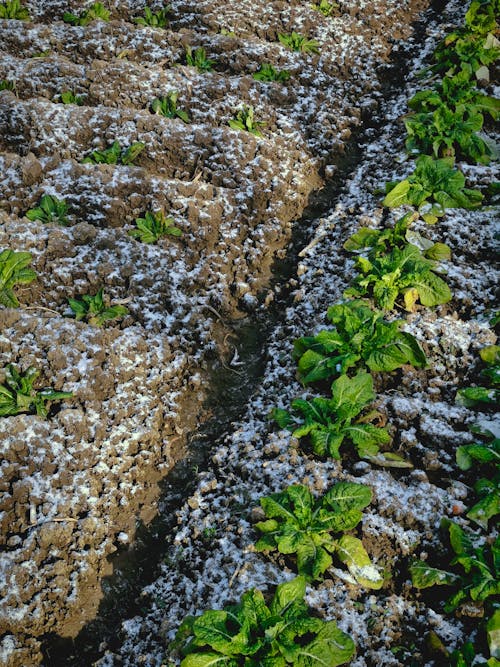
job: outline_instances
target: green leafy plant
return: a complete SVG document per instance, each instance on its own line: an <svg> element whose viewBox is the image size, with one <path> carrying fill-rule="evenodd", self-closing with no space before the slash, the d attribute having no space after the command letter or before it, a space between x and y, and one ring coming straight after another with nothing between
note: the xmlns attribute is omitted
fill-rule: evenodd
<svg viewBox="0 0 500 667"><path fill-rule="evenodd" d="M74 314L77 321L84 320L94 326L102 326L105 322L113 320L120 319L128 314L128 309L122 305L106 305L103 292L103 287L94 296L88 295L84 295L79 299L68 298L69 305Z"/></svg>
<svg viewBox="0 0 500 667"><path fill-rule="evenodd" d="M254 547L258 551L278 551L284 555L296 554L298 573L312 580L317 579L332 565L332 554L336 554L339 560L347 566L352 579L357 583L371 589L380 589L383 583L383 578L371 562L361 540L349 534L339 535L353 529L362 518L362 510L371 502L372 496L370 488L364 485L346 482L342 482L335 485L319 499L315 500L307 487L302 485L292 485L283 491L261 499L260 504L266 515L267 519L256 524L255 528L263 534Z"/></svg>
<svg viewBox="0 0 500 667"><path fill-rule="evenodd" d="M27 266L31 263L32 255L28 252L18 252L6 249L0 252L0 304L11 308L15 308L19 307L19 302L13 291L16 286L22 284L29 284L37 277L35 272Z"/></svg>
<svg viewBox="0 0 500 667"><path fill-rule="evenodd" d="M88 156L83 159L82 164L111 164L132 165L135 160L144 149L146 145L142 142L134 142L130 147L122 149L118 141L114 141L111 146L103 150L95 150Z"/></svg>
<svg viewBox="0 0 500 667"><path fill-rule="evenodd" d="M6 80L8 79L2 79L4 80L0 80L0 91L7 90L14 92L16 89L16 85L14 81Z"/></svg>
<svg viewBox="0 0 500 667"><path fill-rule="evenodd" d="M400 182L391 182L386 185L387 194L382 204L390 208L406 205L417 207L420 215L427 222L432 224L445 214L447 208L458 208L473 209L481 206L482 194L478 191L465 188L465 177L462 172L454 168L454 159L450 158L435 159L425 154L417 158L414 172Z"/></svg>
<svg viewBox="0 0 500 667"><path fill-rule="evenodd" d="M421 589L437 585L451 585L457 589L447 601L444 607L446 612L453 612L461 604L469 599L475 602L484 602L490 597L500 594L500 540L499 536L492 544L484 543L483 539L471 533L466 532L459 525L448 520L443 520L443 527L448 528L450 543L455 556L450 563L452 567L456 565L464 569L462 574L453 570L444 570L432 567L426 561L416 561L409 567L414 586Z"/></svg>
<svg viewBox="0 0 500 667"><path fill-rule="evenodd" d="M280 427L292 431L295 438L309 438L314 453L322 456L329 455L336 459L340 459L340 446L346 441L353 442L360 457L370 459L378 454L380 444L387 444L391 439L385 427L377 427L374 423L382 417L378 411L371 411L366 414L361 413L375 398L372 375L364 372L360 372L352 378L342 375L332 383L332 398L317 397L310 400L296 399L291 403L291 412L277 408L270 414Z"/></svg>
<svg viewBox="0 0 500 667"><path fill-rule="evenodd" d="M386 321L382 312L371 309L363 300L355 300L330 306L326 315L335 328L321 331L315 337L302 337L294 342L294 356L298 361L298 371L301 381L306 384L331 378L346 373L351 369L368 369L373 372L390 372L406 364L410 364L416 367L425 367L427 362L423 351L413 335L400 330L403 320Z"/></svg>
<svg viewBox="0 0 500 667"><path fill-rule="evenodd" d="M101 2L95 2L89 9L83 10L78 16L70 12L65 12L63 15L63 21L76 26L86 26L90 23L95 20L109 21L110 17L110 13Z"/></svg>
<svg viewBox="0 0 500 667"><path fill-rule="evenodd" d="M197 617L187 617L180 626L176 637L175 646L180 646L185 657L181 663L181 667L208 667L216 665L232 667L284 667L291 665L298 667L336 667L346 663L354 656L355 648L353 640L338 628L334 621L326 621L312 616L303 600L306 589L305 578L298 577L293 580L279 585L270 604L266 604L263 594L258 590L252 589L243 594L240 602L220 610L210 610Z"/></svg>
<svg viewBox="0 0 500 667"><path fill-rule="evenodd" d="M82 106L84 102L84 98L81 96L76 94L72 91L63 91L60 95L60 99L63 104L74 104L80 106Z"/></svg>
<svg viewBox="0 0 500 667"><path fill-rule="evenodd" d="M401 295L403 299L404 308L412 313L418 300L424 306L431 307L448 302L452 297L449 287L434 271L436 262L425 257L419 248L412 244L407 244L403 249L395 248L388 254L371 260L365 257L358 257L356 264L359 274L353 281L352 285L343 293L347 297L354 297L371 296L377 305L385 310L392 310Z"/></svg>
<svg viewBox="0 0 500 667"><path fill-rule="evenodd" d="M237 36L236 35L235 31L224 28L222 28L220 29L220 33L223 37L224 36L235 38Z"/></svg>
<svg viewBox="0 0 500 667"><path fill-rule="evenodd" d="M162 210L154 212L146 212L145 217L135 219L137 229L129 230L129 235L139 239L142 243L155 243L161 238L169 235L178 237L182 235L182 230L175 226L172 217L166 217Z"/></svg>
<svg viewBox="0 0 500 667"><path fill-rule="evenodd" d="M327 0L320 0L319 4L311 4L311 8L318 11L326 17L332 16L339 8L338 3L334 2L330 2Z"/></svg>
<svg viewBox="0 0 500 667"><path fill-rule="evenodd" d="M0 384L0 416L12 416L24 413L34 413L46 419L48 413L47 402L57 400L61 400L72 397L72 392L60 392L47 388L40 390L33 389L33 386L40 373L36 368L30 367L23 373L18 371L12 364L8 364L4 369L4 384Z"/></svg>
<svg viewBox="0 0 500 667"><path fill-rule="evenodd" d="M188 114L184 111L177 108L178 93L174 91L170 91L166 96L154 99L151 105L151 109L155 114L170 118L179 118L186 123L190 122Z"/></svg>
<svg viewBox="0 0 500 667"><path fill-rule="evenodd" d="M27 211L25 215L29 220L34 221L38 220L44 223L56 223L64 226L68 224L66 216L68 212L68 206L65 200L60 200L54 196L48 195L43 195L41 198L38 206Z"/></svg>
<svg viewBox="0 0 500 667"><path fill-rule="evenodd" d="M289 49L295 52L310 53L319 54L319 42L315 39L309 39L300 35L299 33L292 31L290 35L279 33L278 36L279 42Z"/></svg>
<svg viewBox="0 0 500 667"><path fill-rule="evenodd" d="M197 48L193 51L192 47L188 46L186 48L186 62L188 66L192 66L197 68L201 72L206 72L211 71L215 63L216 62L208 58L207 58L205 49L201 47Z"/></svg>
<svg viewBox="0 0 500 667"><path fill-rule="evenodd" d="M0 4L0 19L9 19L24 20L29 21L30 17L29 10L21 6L20 0L7 0Z"/></svg>
<svg viewBox="0 0 500 667"><path fill-rule="evenodd" d="M163 8L153 12L149 7L145 7L143 17L138 17L134 19L135 23L142 26L146 26L154 28L167 28L169 24L169 19L168 17L172 8L170 4L166 4Z"/></svg>
<svg viewBox="0 0 500 667"><path fill-rule="evenodd" d="M410 212L396 221L393 228L389 227L382 229L374 229L362 227L345 242L343 248L350 252L356 252L369 250L368 258L372 260L389 253L391 249L396 247L401 250L409 243L420 249L426 258L438 261L451 259L451 251L449 246L443 243L431 241L411 229L411 223L418 219L418 213Z"/></svg>
<svg viewBox="0 0 500 667"><path fill-rule="evenodd" d="M249 132L258 137L262 137L262 133L258 130L266 124L261 121L256 121L254 118L254 110L252 106L243 105L242 108L237 111L234 118L229 120L228 123L231 128L235 130L240 130Z"/></svg>
<svg viewBox="0 0 500 667"><path fill-rule="evenodd" d="M289 80L291 75L288 70L283 70L279 71L275 69L272 65L267 63L262 63L258 71L253 74L253 79L264 82L278 82L283 83Z"/></svg>
<svg viewBox="0 0 500 667"><path fill-rule="evenodd" d="M481 377L484 378L489 386L479 386L469 387L458 390L456 401L468 407L472 407L491 404L496 406L500 401L500 346L496 345L490 345L480 350L480 356L486 367L481 372Z"/></svg>

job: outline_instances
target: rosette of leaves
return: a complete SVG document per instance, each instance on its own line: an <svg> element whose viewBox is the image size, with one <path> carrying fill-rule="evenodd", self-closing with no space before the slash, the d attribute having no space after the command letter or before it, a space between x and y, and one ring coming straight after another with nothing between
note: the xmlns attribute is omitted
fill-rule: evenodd
<svg viewBox="0 0 500 667"><path fill-rule="evenodd" d="M489 521L500 513L500 440L489 433L484 434L487 438L486 442L479 442L458 447L456 454L457 465L464 471L470 470L473 466L479 469L485 474L474 481L474 488L479 500L465 515L487 531Z"/></svg>
<svg viewBox="0 0 500 667"><path fill-rule="evenodd" d="M170 4L168 4L155 12L148 7L144 7L144 13L143 17L138 17L134 19L135 23L139 25L155 28L160 28L164 29L168 27L169 23L168 17L172 8Z"/></svg>
<svg viewBox="0 0 500 667"><path fill-rule="evenodd" d="M66 11L63 15L63 21L72 25L79 26L86 26L90 23L95 20L109 21L110 17L110 13L101 2L96 2L89 8L83 11L78 15Z"/></svg>
<svg viewBox="0 0 500 667"><path fill-rule="evenodd" d="M19 302L14 292L14 288L18 285L31 283L37 276L33 270L28 268L32 258L31 252L18 252L6 249L0 253L0 303L6 307L11 308L15 308L19 307Z"/></svg>
<svg viewBox="0 0 500 667"><path fill-rule="evenodd" d="M46 419L48 412L47 402L57 400L61 400L72 397L72 393L55 391L49 388L37 390L33 387L40 373L35 367L29 367L24 373L17 370L14 365L8 364L4 369L4 383L0 385L0 416L12 416L24 413L34 413Z"/></svg>
<svg viewBox="0 0 500 667"><path fill-rule="evenodd" d="M83 295L80 299L68 298L69 305L74 314L77 321L84 320L94 326L101 326L106 322L122 318L128 314L128 309L122 305L107 305L104 298L103 287L94 296L88 295Z"/></svg>
<svg viewBox="0 0 500 667"><path fill-rule="evenodd" d="M0 3L0 19L10 19L30 21L30 17L29 10L21 5L20 0L7 0L4 2Z"/></svg>
<svg viewBox="0 0 500 667"><path fill-rule="evenodd" d="M426 258L434 260L448 260L451 256L451 251L448 245L440 242L433 242L411 229L411 223L418 219L418 214L414 212L409 212L396 221L393 228L374 229L366 227L362 227L345 242L343 248L350 252L362 252L368 250L368 256L370 260L389 253L391 249L396 247L402 250L408 242L420 249Z"/></svg>
<svg viewBox="0 0 500 667"><path fill-rule="evenodd" d="M177 107L178 92L174 91L170 91L166 96L154 99L151 104L151 109L153 113L172 119L177 117L186 123L190 122L188 114Z"/></svg>
<svg viewBox="0 0 500 667"><path fill-rule="evenodd" d="M284 83L289 80L291 75L288 70L283 70L279 71L275 69L272 65L267 63L262 63L258 71L253 74L253 79L264 82L277 82Z"/></svg>
<svg viewBox="0 0 500 667"><path fill-rule="evenodd" d="M319 54L319 42L315 39L309 39L294 31L290 35L279 33L278 38L279 42L292 51L297 52Z"/></svg>
<svg viewBox="0 0 500 667"><path fill-rule="evenodd" d="M30 221L40 221L44 223L56 223L63 226L69 224L66 215L68 212L68 205L64 199L60 200L57 197L49 195L43 195L41 198L38 206L27 211L25 215Z"/></svg>
<svg viewBox="0 0 500 667"><path fill-rule="evenodd" d="M260 503L267 519L257 523L254 527L263 534L254 547L258 551L277 551L286 555L296 554L297 572L313 581L319 578L333 564L332 553L348 567L352 579L357 583L371 589L379 589L383 583L383 578L371 562L360 539L345 533L356 527L362 517L362 510L371 502L372 494L371 489L365 485L340 481L321 497L315 500L310 490L304 485L292 485L283 491L261 499Z"/></svg>
<svg viewBox="0 0 500 667"><path fill-rule="evenodd" d="M240 130L249 132L258 137L262 137L262 134L259 128L263 127L265 123L261 121L256 121L254 118L254 110L252 106L243 105L242 108L237 111L234 118L229 120L228 123L231 128L235 130Z"/></svg>
<svg viewBox="0 0 500 667"><path fill-rule="evenodd" d="M324 457L328 455L338 460L341 459L339 449L345 441L353 443L360 457L369 459L378 455L379 445L388 443L391 439L386 428L374 425L381 416L379 412L373 411L363 414L364 409L375 399L372 376L364 372L360 372L352 378L342 374L332 385L332 398L317 397L310 400L296 399L291 403L291 411L277 408L272 411L271 415L278 425L293 432L293 436L300 439L309 438L314 453Z"/></svg>
<svg viewBox="0 0 500 667"><path fill-rule="evenodd" d="M164 212L160 210L155 212L146 212L145 217L135 219L136 229L129 230L128 234L144 243L155 243L161 238L169 235L171 236L178 237L182 235L182 230L175 226L173 218L165 216Z"/></svg>
<svg viewBox="0 0 500 667"><path fill-rule="evenodd" d="M306 591L306 580L302 576L279 585L271 602L267 604L261 591L252 589L243 594L240 602L226 607L222 610L210 610L197 617L187 617L180 626L173 647L180 647L184 657L180 667L209 667L215 665L229 667L284 667L291 665L298 667L335 667L349 662L355 652L355 646L351 637L339 629L334 621L325 621L311 615L303 599Z"/></svg>
<svg viewBox="0 0 500 667"><path fill-rule="evenodd" d="M465 177L462 172L454 168L454 158L447 158L435 159L431 156L423 155L417 159L414 172L401 181L386 183L386 196L382 205L392 208L404 205L416 207L422 218L430 224L437 222L438 218L443 216L447 208L457 208L474 209L481 205L482 195L479 191L465 188Z"/></svg>
<svg viewBox="0 0 500 667"><path fill-rule="evenodd" d="M311 8L315 10L320 12L323 16L328 17L332 16L339 8L338 3L334 2L330 2L327 0L322 0L317 4L315 3L311 4Z"/></svg>
<svg viewBox="0 0 500 667"><path fill-rule="evenodd" d="M486 366L481 372L481 376L486 382L487 386L478 386L468 387L458 390L456 400L460 403L468 407L496 405L500 402L500 346L496 345L490 345L480 350L480 357Z"/></svg>
<svg viewBox="0 0 500 667"><path fill-rule="evenodd" d="M442 525L448 530L451 547L455 555L450 564L450 569L445 570L434 567L424 561L415 561L410 567L412 582L415 587L422 589L437 585L451 585L455 590L444 605L444 611L452 612L469 599L476 603L483 603L491 597L500 595L500 536L492 543L485 542L483 537L467 532L457 524L448 520L443 520Z"/></svg>
<svg viewBox="0 0 500 667"><path fill-rule="evenodd" d="M83 97L74 93L73 91L63 91L60 95L60 101L64 104L74 104L79 106L83 106L84 101Z"/></svg>
<svg viewBox="0 0 500 667"><path fill-rule="evenodd" d="M114 141L111 146L103 150L95 150L89 155L82 160L82 164L111 164L132 165L136 159L145 148L145 144L142 142L134 142L127 148L122 148L118 141Z"/></svg>
<svg viewBox="0 0 500 667"><path fill-rule="evenodd" d="M16 85L14 81L3 79L4 80L0 80L0 91L7 90L14 92L16 89Z"/></svg>
<svg viewBox="0 0 500 667"><path fill-rule="evenodd" d="M327 317L335 328L321 331L315 337L302 337L294 342L294 356L298 361L298 373L302 382L306 384L331 378L348 372L350 368L365 369L375 372L390 372L406 364L410 364L416 367L425 367L427 361L424 353L414 336L400 330L403 320L385 321L383 312L371 309L363 300L356 300L334 305L327 310Z"/></svg>
<svg viewBox="0 0 500 667"><path fill-rule="evenodd" d="M389 253L371 260L361 256L357 258L356 265L359 274L353 281L352 286L343 293L347 297L372 297L378 307L392 311L398 298L402 296L405 310L412 313L418 300L423 306L431 307L448 302L452 297L451 291L445 281L434 272L437 265L434 260L427 259L419 248L412 244L408 244L401 249L396 247Z"/></svg>
<svg viewBox="0 0 500 667"><path fill-rule="evenodd" d="M199 72L208 72L212 70L215 61L207 58L206 51L203 47L199 47L194 50L190 46L186 46L186 64L197 68Z"/></svg>

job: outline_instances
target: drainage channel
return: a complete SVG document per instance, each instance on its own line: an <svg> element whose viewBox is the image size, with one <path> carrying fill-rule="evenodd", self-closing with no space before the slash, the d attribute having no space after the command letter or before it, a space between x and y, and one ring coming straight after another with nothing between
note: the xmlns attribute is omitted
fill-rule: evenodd
<svg viewBox="0 0 500 667"><path fill-rule="evenodd" d="M134 544L128 549L120 552L112 557L113 574L102 581L103 597L96 618L85 625L77 637L73 639L52 635L45 636L42 647L45 667L89 667L102 656L104 650L112 650L120 645L120 625L126 619L144 612L140 595L142 589L155 580L158 568L167 552L176 528L176 512L196 488L198 472L207 469L210 455L217 443L223 440L234 422L243 416L248 401L263 374L266 361L266 343L271 332L282 320L291 299L292 279L295 274L299 252L311 239L311 224L332 209L347 180L362 158L365 147L383 128L383 115L380 111L395 92L400 89L408 70L408 65L425 33L426 26L442 12L446 4L443 0L435 0L431 5L431 15L415 26L413 47L381 70L381 101L377 116L365 117L360 127L354 132L344 155L336 159L336 172L319 192L313 194L301 218L294 225L293 236L285 257L275 263L271 284L278 296L268 307L259 309L253 314L230 325L235 334L234 347L240 362L236 370L220 364L212 369L210 380L211 393L204 408L211 417L189 439L185 458L179 461L160 484L161 492L156 518L148 525L138 524Z"/></svg>

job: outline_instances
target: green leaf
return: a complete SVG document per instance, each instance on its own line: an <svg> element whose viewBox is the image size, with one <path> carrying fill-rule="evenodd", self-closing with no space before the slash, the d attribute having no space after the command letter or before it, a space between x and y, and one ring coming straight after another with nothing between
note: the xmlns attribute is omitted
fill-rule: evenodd
<svg viewBox="0 0 500 667"><path fill-rule="evenodd" d="M388 193L383 201L383 206L388 206L386 207L393 208L398 207L408 203L408 193L410 190L410 183L406 178L393 187Z"/></svg>
<svg viewBox="0 0 500 667"><path fill-rule="evenodd" d="M327 506L336 512L346 512L353 509L361 510L368 506L372 499L372 490L366 485L349 482L341 482L334 485L323 497L323 505Z"/></svg>
<svg viewBox="0 0 500 667"><path fill-rule="evenodd" d="M488 523L490 519L500 514L500 492L497 490L488 494L477 503L468 511L466 516L471 520L481 526L484 530L488 530Z"/></svg>
<svg viewBox="0 0 500 667"><path fill-rule="evenodd" d="M492 657L500 660L500 608L497 608L487 623L486 627L489 650Z"/></svg>
<svg viewBox="0 0 500 667"><path fill-rule="evenodd" d="M383 584L383 578L378 570L372 563L362 543L359 539L349 535L344 535L338 540L336 553L339 559L346 564L351 574L359 584L367 588L376 590L381 588Z"/></svg>
<svg viewBox="0 0 500 667"><path fill-rule="evenodd" d="M354 656L355 650L355 644L351 637L339 629L334 621L328 621L322 628L315 639L304 647L299 650L295 664L299 667L335 667L347 663Z"/></svg>
<svg viewBox="0 0 500 667"><path fill-rule="evenodd" d="M350 378L344 374L332 383L332 397L335 404L338 408L343 408L351 416L355 416L359 411L359 407L363 407L375 399L375 393L373 387L373 378L369 373L359 372L355 377Z"/></svg>
<svg viewBox="0 0 500 667"><path fill-rule="evenodd" d="M238 667L241 663L232 657L212 652L193 653L185 657L180 663L181 667Z"/></svg>
<svg viewBox="0 0 500 667"><path fill-rule="evenodd" d="M424 561L415 561L410 567L410 573L412 578L412 582L415 587L421 589L430 587L436 585L450 585L455 583L460 578L456 575L447 571L431 567Z"/></svg>
<svg viewBox="0 0 500 667"><path fill-rule="evenodd" d="M305 595L306 587L306 578L299 576L290 581L280 584L277 588L270 606L271 615L282 615L294 602L301 601Z"/></svg>

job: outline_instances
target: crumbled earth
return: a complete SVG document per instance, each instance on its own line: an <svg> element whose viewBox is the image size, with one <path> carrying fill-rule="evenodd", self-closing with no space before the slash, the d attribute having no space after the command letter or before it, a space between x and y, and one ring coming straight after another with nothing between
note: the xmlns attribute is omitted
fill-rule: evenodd
<svg viewBox="0 0 500 667"><path fill-rule="evenodd" d="M134 539L136 519L150 520L157 508L158 482L185 453L186 438L203 418L202 403L211 390L209 369L220 360L230 363L229 326L280 295L269 288L272 263L285 254L293 229L313 193L336 168L354 129L378 113L378 127L367 131L363 159L341 195L313 225L292 282L293 297L267 347L268 367L243 419L212 453L209 469L199 474L198 488L176 515L178 524L158 579L141 594L145 615L124 621L118 642L100 647L100 667L144 665L158 667L169 659L167 645L185 614L219 607L252 586L266 590L291 575L287 563L253 552L252 510L260 497L294 482L309 483L319 493L340 479L367 483L375 495L358 531L373 561L391 575L376 596L332 574L308 593L308 604L352 634L358 648L355 667L440 663L425 654L423 636L433 627L449 649L461 643L465 623L448 621L409 587L406 559L439 547L438 521L466 502L470 489L458 479L453 467L455 446L471 441L467 428L478 418L475 412L454 404L455 391L474 366L479 348L496 341L484 313L492 307L497 276L490 267L493 235L488 213L454 212L424 235L450 243L454 257L446 266L454 301L435 311L419 309L405 327L420 339L431 362L425 372L409 369L377 377L378 407L386 413L394 437L390 448L412 462L414 470L380 469L347 455L342 462L319 461L302 451L288 432L274 430L266 418L270 409L306 392L296 380L291 351L293 339L324 326L325 309L343 295L354 263L341 245L360 224L376 226L385 219L376 190L411 167L403 159L400 122L411 88L383 101L383 77L388 58L415 46L414 72L446 28L428 22L428 38L414 45L411 22L422 17L428 2L341 2L333 18L323 17L306 2L173 2L168 30L143 28L132 23L144 5L133 0L108 2L112 20L74 28L60 21L65 10L79 11L79 2L27 2L33 22L0 21L0 79L15 81L15 91L0 91L0 247L32 252L37 281L16 291L22 307L0 310L0 347L2 362L41 369L40 385L73 392L73 398L53 405L47 421L31 415L3 418L0 423L2 456L0 664L15 667L41 664L41 637L49 632L72 638L97 611L101 578L110 572L108 555ZM118 324L100 329L68 317L67 298L95 293L102 286L111 301L126 303L130 313ZM148 210L165 209L184 233L148 246L129 236L134 220ZM90 152L113 142L147 144L134 166L80 164ZM24 215L45 193L66 199L70 207L68 227L29 221ZM229 129L228 121L242 104L251 104L264 125L262 138ZM150 101L174 89L179 93L178 105L191 117L191 124L151 114ZM319 41L321 55L293 53L277 43L277 35L294 30ZM184 63L185 46L203 46L215 63L213 72L201 73ZM255 82L252 75L265 62L292 73L286 84ZM84 106L61 105L58 95L68 89L84 97ZM462 8L452 2L442 20L460 22ZM467 173L473 185L492 175L485 167Z"/></svg>

